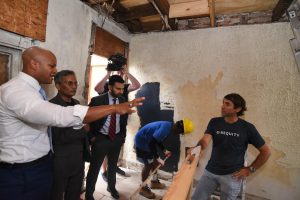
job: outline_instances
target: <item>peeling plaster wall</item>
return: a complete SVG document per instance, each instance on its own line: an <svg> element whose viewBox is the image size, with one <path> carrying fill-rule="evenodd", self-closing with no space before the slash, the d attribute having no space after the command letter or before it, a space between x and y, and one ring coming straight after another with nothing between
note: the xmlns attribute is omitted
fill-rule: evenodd
<svg viewBox="0 0 300 200"><path fill-rule="evenodd" d="M258 196L270 199L300 199L300 154L299 150L300 140L300 74L298 70L288 40L294 37L289 23L276 23L270 24L240 26L204 29L200 30L142 34L133 36L130 42L129 64L130 70L142 84L149 82L160 82L160 101L170 103L174 108L175 121L184 117L191 118L195 122L196 128L193 134L189 135L182 139L182 147L195 145L205 129L210 118L219 116L223 96L232 92L240 93L246 99L248 110L244 118L255 125L272 149L272 156L266 165L247 180L246 192ZM134 114L129 120L128 134L125 152L125 158L130 161L135 161L135 155L132 151L134 133L139 129L139 118ZM248 163L252 162L258 152L254 148L250 147L247 158ZM208 150L201 162L201 166L197 176L200 176L210 154Z"/></svg>
<svg viewBox="0 0 300 200"><path fill-rule="evenodd" d="M26 38L15 34L0 30L0 44L7 46L22 49L35 45L46 48L54 52L57 58L57 62L58 70L67 69L74 70L80 83L77 92L76 98L84 103L83 95L85 71L87 64L92 22L96 23L98 26L102 26L102 16L99 17L97 12L78 0L49 0L46 33L46 42L33 41L31 38ZM113 21L106 19L103 28L126 42L130 41L130 36L128 32L117 26ZM47 93L49 97L53 97L57 93L53 83L52 85L47 85Z"/></svg>

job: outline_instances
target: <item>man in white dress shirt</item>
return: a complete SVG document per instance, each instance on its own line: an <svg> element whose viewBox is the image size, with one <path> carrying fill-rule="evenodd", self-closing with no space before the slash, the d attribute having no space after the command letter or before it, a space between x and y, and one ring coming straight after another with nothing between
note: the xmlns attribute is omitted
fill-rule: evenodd
<svg viewBox="0 0 300 200"><path fill-rule="evenodd" d="M0 198L4 200L17 200L21 199L30 200L45 200L49 199L49 193L52 180L52 162L50 154L50 144L47 132L48 126L65 127L81 128L84 123L88 123L114 113L122 114L135 112L131 108L142 104L143 98L136 99L132 101L121 104L92 107L83 106L79 105L64 107L50 103L41 95L42 91L40 84L51 84L54 76L57 72L56 65L56 58L54 54L48 50L37 47L32 47L25 50L22 55L23 65L23 70L17 76L0 87Z"/></svg>

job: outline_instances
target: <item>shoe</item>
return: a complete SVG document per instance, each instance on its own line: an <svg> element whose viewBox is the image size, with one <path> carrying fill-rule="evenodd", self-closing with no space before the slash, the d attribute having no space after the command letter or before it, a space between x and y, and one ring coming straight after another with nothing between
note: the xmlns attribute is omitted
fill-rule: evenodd
<svg viewBox="0 0 300 200"><path fill-rule="evenodd" d="M151 181L151 186L150 184L151 189L162 189L166 188L166 185L162 183L161 184L159 180L154 180L156 181Z"/></svg>
<svg viewBox="0 0 300 200"><path fill-rule="evenodd" d="M142 187L139 193L141 195L149 199L154 199L155 197L155 195L148 186L143 186L145 187Z"/></svg>
<svg viewBox="0 0 300 200"><path fill-rule="evenodd" d="M106 171L102 173L101 172L102 177L105 182L108 182L107 175L107 171Z"/></svg>
<svg viewBox="0 0 300 200"><path fill-rule="evenodd" d="M120 199L118 198L120 197L118 192L115 188L113 189L109 189L111 188L107 187L107 191L110 192L111 196L115 199Z"/></svg>
<svg viewBox="0 0 300 200"><path fill-rule="evenodd" d="M121 175L124 176L126 176L126 174L124 170L123 170L119 167L117 167L116 172Z"/></svg>

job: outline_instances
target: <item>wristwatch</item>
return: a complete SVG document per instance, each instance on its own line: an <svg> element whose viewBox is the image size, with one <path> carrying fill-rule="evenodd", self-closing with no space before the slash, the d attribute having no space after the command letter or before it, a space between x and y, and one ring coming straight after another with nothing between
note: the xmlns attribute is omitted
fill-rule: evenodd
<svg viewBox="0 0 300 200"><path fill-rule="evenodd" d="M250 166L249 169L251 173L254 173L256 170L257 169L252 166Z"/></svg>

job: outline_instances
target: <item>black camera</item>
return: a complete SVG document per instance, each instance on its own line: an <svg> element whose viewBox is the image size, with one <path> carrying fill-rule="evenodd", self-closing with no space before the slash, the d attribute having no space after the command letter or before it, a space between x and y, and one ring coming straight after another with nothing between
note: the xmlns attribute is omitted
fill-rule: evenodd
<svg viewBox="0 0 300 200"><path fill-rule="evenodd" d="M120 71L122 68L127 62L127 60L121 53L117 53L117 54L112 55L108 58L108 62L107 69L109 71Z"/></svg>

